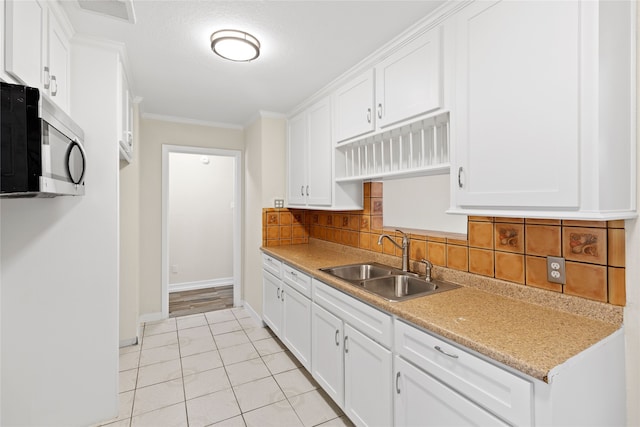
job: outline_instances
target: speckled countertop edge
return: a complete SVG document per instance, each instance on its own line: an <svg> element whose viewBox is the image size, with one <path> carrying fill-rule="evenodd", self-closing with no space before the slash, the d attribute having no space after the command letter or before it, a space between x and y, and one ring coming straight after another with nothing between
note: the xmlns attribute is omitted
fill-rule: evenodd
<svg viewBox="0 0 640 427"><path fill-rule="evenodd" d="M399 302L390 302L319 270L326 267L371 261L396 266L398 258L310 238L310 244L263 248L262 251L273 256L329 285L413 324L444 337L537 379L547 382L547 375L554 368L619 329L622 323L622 308L605 304L442 268L433 269L435 277L464 285L454 290Z"/></svg>

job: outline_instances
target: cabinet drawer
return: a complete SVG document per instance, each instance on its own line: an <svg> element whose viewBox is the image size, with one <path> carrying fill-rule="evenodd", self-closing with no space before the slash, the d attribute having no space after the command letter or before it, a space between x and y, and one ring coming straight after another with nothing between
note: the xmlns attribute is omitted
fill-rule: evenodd
<svg viewBox="0 0 640 427"><path fill-rule="evenodd" d="M269 255L263 253L263 268L268 271L275 275L277 278L281 278L282 262L276 259Z"/></svg>
<svg viewBox="0 0 640 427"><path fill-rule="evenodd" d="M311 277L306 274L299 271L283 263L282 268L284 282L308 298L311 298Z"/></svg>
<svg viewBox="0 0 640 427"><path fill-rule="evenodd" d="M455 390L512 424L522 426L532 425L532 383L523 379L464 350L432 335L398 320L395 324L395 350L399 355L435 377Z"/></svg>
<svg viewBox="0 0 640 427"><path fill-rule="evenodd" d="M392 323L390 315L382 312L313 278L313 298L314 302L351 325L365 335L389 349L392 344Z"/></svg>

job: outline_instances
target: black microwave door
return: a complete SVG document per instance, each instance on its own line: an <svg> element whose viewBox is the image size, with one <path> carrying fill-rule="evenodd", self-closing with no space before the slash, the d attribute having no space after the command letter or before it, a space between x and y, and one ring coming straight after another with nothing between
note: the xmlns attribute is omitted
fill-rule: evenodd
<svg viewBox="0 0 640 427"><path fill-rule="evenodd" d="M39 93L37 89L3 83L0 87L0 193L35 191L39 190L39 178L41 170L41 157L40 148L42 127L38 113Z"/></svg>

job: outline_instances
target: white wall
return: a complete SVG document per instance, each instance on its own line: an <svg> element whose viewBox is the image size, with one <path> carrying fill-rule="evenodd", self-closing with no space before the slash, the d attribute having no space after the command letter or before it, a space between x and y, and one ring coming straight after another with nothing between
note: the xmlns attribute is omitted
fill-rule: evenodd
<svg viewBox="0 0 640 427"><path fill-rule="evenodd" d="M71 102L75 120L84 129L87 156L86 195L82 197L4 200L1 207L1 263L2 267L1 346L2 425L27 425L72 426L88 425L117 415L118 369L118 150L116 140L116 53L83 46L74 46L71 72L73 84Z"/></svg>
<svg viewBox="0 0 640 427"><path fill-rule="evenodd" d="M139 202L140 198L139 184L140 178L140 165L138 105L134 103L134 141L132 162L128 163L124 160L120 160L120 184L119 188L120 196L120 206L119 210L120 218L120 252L119 321L119 338L120 346L135 344L139 337L139 289L140 273L139 268L140 244L139 240L140 218Z"/></svg>
<svg viewBox="0 0 640 427"><path fill-rule="evenodd" d="M640 335L640 266L637 261L640 257L640 221L636 220L627 220L625 224L626 234L626 304L624 313L626 355L627 410L627 425L632 426L640 425L640 383ZM636 61L640 56L640 33L637 33L637 46ZM636 177L638 191L637 198L640 202L640 173ZM640 8L637 9L636 24L640 29ZM636 165L640 165L640 149L638 149ZM640 114L638 109L635 123L640 123ZM640 146L640 134L636 134L638 148ZM640 67L638 67L637 81L640 82ZM636 90L638 102L640 100L640 92Z"/></svg>
<svg viewBox="0 0 640 427"><path fill-rule="evenodd" d="M261 274L262 264L260 248L262 244L262 207L273 207L273 198L284 198L285 188L285 162L286 120L278 118L261 117L245 128L245 237L243 283L243 298L253 311L261 315L262 311L262 278Z"/></svg>
<svg viewBox="0 0 640 427"><path fill-rule="evenodd" d="M140 314L143 319L160 318L162 310L162 279L161 275L162 261L162 189L162 144L212 148L244 150L244 135L242 129L217 127L150 119L142 117L140 127L140 250Z"/></svg>
<svg viewBox="0 0 640 427"><path fill-rule="evenodd" d="M187 153L169 153L169 213L168 217L169 239L169 262L170 268L169 285L220 281L233 284L233 214L235 169L233 157L219 156L205 156ZM202 161L203 156L208 163Z"/></svg>

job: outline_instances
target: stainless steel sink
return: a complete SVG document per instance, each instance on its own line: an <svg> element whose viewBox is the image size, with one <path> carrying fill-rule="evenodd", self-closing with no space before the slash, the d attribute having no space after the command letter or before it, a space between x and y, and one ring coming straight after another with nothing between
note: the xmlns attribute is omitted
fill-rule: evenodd
<svg viewBox="0 0 640 427"><path fill-rule="evenodd" d="M369 263L365 264L355 264L321 269L321 270L340 278L350 281L358 281L387 276L394 274L394 269L386 266L374 263Z"/></svg>
<svg viewBox="0 0 640 427"><path fill-rule="evenodd" d="M402 301L408 299L450 290L460 286L451 283L437 280L433 280L428 282L421 278L404 275L393 275L359 282L363 289L376 294L391 301Z"/></svg>
<svg viewBox="0 0 640 427"><path fill-rule="evenodd" d="M460 286L448 282L437 280L427 281L413 273L407 272L377 263L364 263L324 268L320 270L347 281L364 290L373 293L390 301L400 301L441 292L456 288Z"/></svg>

